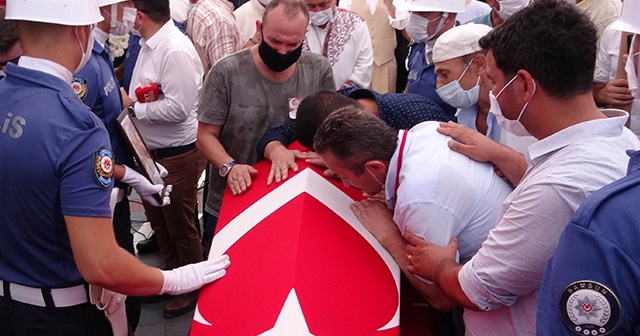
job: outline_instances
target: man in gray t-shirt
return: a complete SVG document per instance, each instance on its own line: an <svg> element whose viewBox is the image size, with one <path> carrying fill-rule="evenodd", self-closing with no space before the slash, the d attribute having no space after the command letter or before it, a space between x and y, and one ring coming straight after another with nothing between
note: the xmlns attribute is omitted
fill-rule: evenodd
<svg viewBox="0 0 640 336"><path fill-rule="evenodd" d="M303 97L319 91L334 89L333 75L329 62L321 56L301 51L309 19L309 15L305 3L294 0L274 0L266 8L259 30L263 36L260 44L227 57L216 63L207 76L200 98L198 113L199 126L197 146L206 156L214 168L211 172L205 210L209 215L205 224L205 244L210 241L215 227L226 182L230 186L232 193L238 195L246 191L251 184L251 175L257 172L250 166L258 160L255 148L260 137L269 129L289 121L289 99ZM277 24L286 21L287 25Z"/></svg>

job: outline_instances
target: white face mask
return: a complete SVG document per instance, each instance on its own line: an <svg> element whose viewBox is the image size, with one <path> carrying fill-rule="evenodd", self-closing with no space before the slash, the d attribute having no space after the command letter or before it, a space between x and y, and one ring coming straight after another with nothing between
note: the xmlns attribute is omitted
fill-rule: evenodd
<svg viewBox="0 0 640 336"><path fill-rule="evenodd" d="M514 14L521 9L527 6L529 0L503 0L499 2L500 8L497 12L501 19L505 20Z"/></svg>
<svg viewBox="0 0 640 336"><path fill-rule="evenodd" d="M445 103L457 108L469 108L477 103L479 95L479 87L480 75L478 77L476 85L468 90L465 90L460 86L459 81L466 73L472 63L471 61L464 70L460 77L436 90L436 92Z"/></svg>
<svg viewBox="0 0 640 336"><path fill-rule="evenodd" d="M494 95L492 91L489 92L490 104L490 111L496 118L501 128L508 132L520 137L527 136L531 135L522 124L520 120L529 102L526 102L521 111L517 119L513 120L508 119L503 115L499 104L497 98L517 77L516 75L501 89L498 95ZM536 89L536 84L534 80L533 85L533 92L532 97L535 93Z"/></svg>
<svg viewBox="0 0 640 336"><path fill-rule="evenodd" d="M443 13L442 15L430 20L423 17L414 13L412 13L409 19L406 29L407 33L409 37L417 42L425 42L431 39L439 33L443 26L444 22L448 15L448 13ZM434 33L430 35L427 31L430 23L435 21L440 20L436 29Z"/></svg>
<svg viewBox="0 0 640 336"><path fill-rule="evenodd" d="M123 22L117 21L117 4L113 4L111 10L111 18L110 33L117 36L121 36L126 35L132 30L137 12L136 8L126 7L123 8Z"/></svg>
<svg viewBox="0 0 640 336"><path fill-rule="evenodd" d="M137 29L133 26L132 25L131 32L132 34L136 36L141 37L141 33L140 31L142 28L142 23L138 29Z"/></svg>
<svg viewBox="0 0 640 336"><path fill-rule="evenodd" d="M273 0L258 0L259 3L265 7Z"/></svg>
<svg viewBox="0 0 640 336"><path fill-rule="evenodd" d="M333 7L317 12L310 12L310 22L316 26L321 26L327 23L332 19L333 15Z"/></svg>
<svg viewBox="0 0 640 336"><path fill-rule="evenodd" d="M92 35L91 32L91 27L89 30L87 43L85 47L83 47L78 34L78 29L84 27L76 27L76 36L81 50L83 54L81 60L79 64L73 72L74 73L76 73L82 69L88 62L91 57L94 40Z"/></svg>

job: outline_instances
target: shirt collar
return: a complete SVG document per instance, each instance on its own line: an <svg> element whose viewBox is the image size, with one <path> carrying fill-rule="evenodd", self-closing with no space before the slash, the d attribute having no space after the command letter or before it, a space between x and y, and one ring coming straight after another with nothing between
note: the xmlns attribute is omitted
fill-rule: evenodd
<svg viewBox="0 0 640 336"><path fill-rule="evenodd" d="M608 117L604 119L597 119L584 122L563 129L529 146L528 151L528 160L533 164L543 156L547 154L560 149L578 141L584 141L587 139L597 137L611 137L618 136L622 131L625 123L628 117L628 113L620 110L612 109L603 109L602 112Z"/></svg>
<svg viewBox="0 0 640 336"><path fill-rule="evenodd" d="M627 150L626 154L630 156L630 158L628 166L628 170L627 174L631 174L632 173L640 170L640 150L637 151L633 150Z"/></svg>
<svg viewBox="0 0 640 336"><path fill-rule="evenodd" d="M172 31L175 26L172 20L168 20L160 29L147 40L143 38L141 40L141 44L147 46L152 50L156 48L163 39Z"/></svg>
<svg viewBox="0 0 640 336"><path fill-rule="evenodd" d="M67 69L61 65L52 61L44 59L27 56L21 56L17 64L21 67L33 70L44 72L59 78L65 82L71 84L73 74Z"/></svg>
<svg viewBox="0 0 640 336"><path fill-rule="evenodd" d="M103 49L107 40L108 40L109 34L97 27L96 27L92 30L92 34L95 40Z"/></svg>
<svg viewBox="0 0 640 336"><path fill-rule="evenodd" d="M390 160L385 181L385 192L387 204L391 208L395 207L397 199L395 192L396 188L396 176L400 167L398 167L398 157L400 154L400 146L403 134L403 132L407 132L407 143L409 142L412 134L407 130L403 130L398 132L396 148ZM408 150L406 144L404 150Z"/></svg>

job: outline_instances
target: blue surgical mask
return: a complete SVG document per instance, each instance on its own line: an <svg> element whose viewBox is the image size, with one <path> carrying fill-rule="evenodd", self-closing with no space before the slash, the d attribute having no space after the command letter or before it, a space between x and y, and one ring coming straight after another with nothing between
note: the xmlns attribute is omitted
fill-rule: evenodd
<svg viewBox="0 0 640 336"><path fill-rule="evenodd" d="M457 108L469 108L477 103L479 95L479 87L480 75L478 77L476 85L468 90L465 90L460 86L459 81L469 69L472 62L471 61L464 70L460 77L436 90L436 92L445 103Z"/></svg>

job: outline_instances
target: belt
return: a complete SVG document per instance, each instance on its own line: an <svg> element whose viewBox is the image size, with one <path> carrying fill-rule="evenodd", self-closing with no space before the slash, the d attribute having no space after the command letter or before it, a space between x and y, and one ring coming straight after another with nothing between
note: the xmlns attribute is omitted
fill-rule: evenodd
<svg viewBox="0 0 640 336"><path fill-rule="evenodd" d="M41 307L54 307L61 308L74 306L88 302L88 296L87 289L84 284L71 287L61 288L37 288L25 286L0 280L0 295L14 301Z"/></svg>
<svg viewBox="0 0 640 336"><path fill-rule="evenodd" d="M176 147L172 147L153 150L151 152L156 158L158 160L183 154L192 150L196 147L195 142L190 144Z"/></svg>

